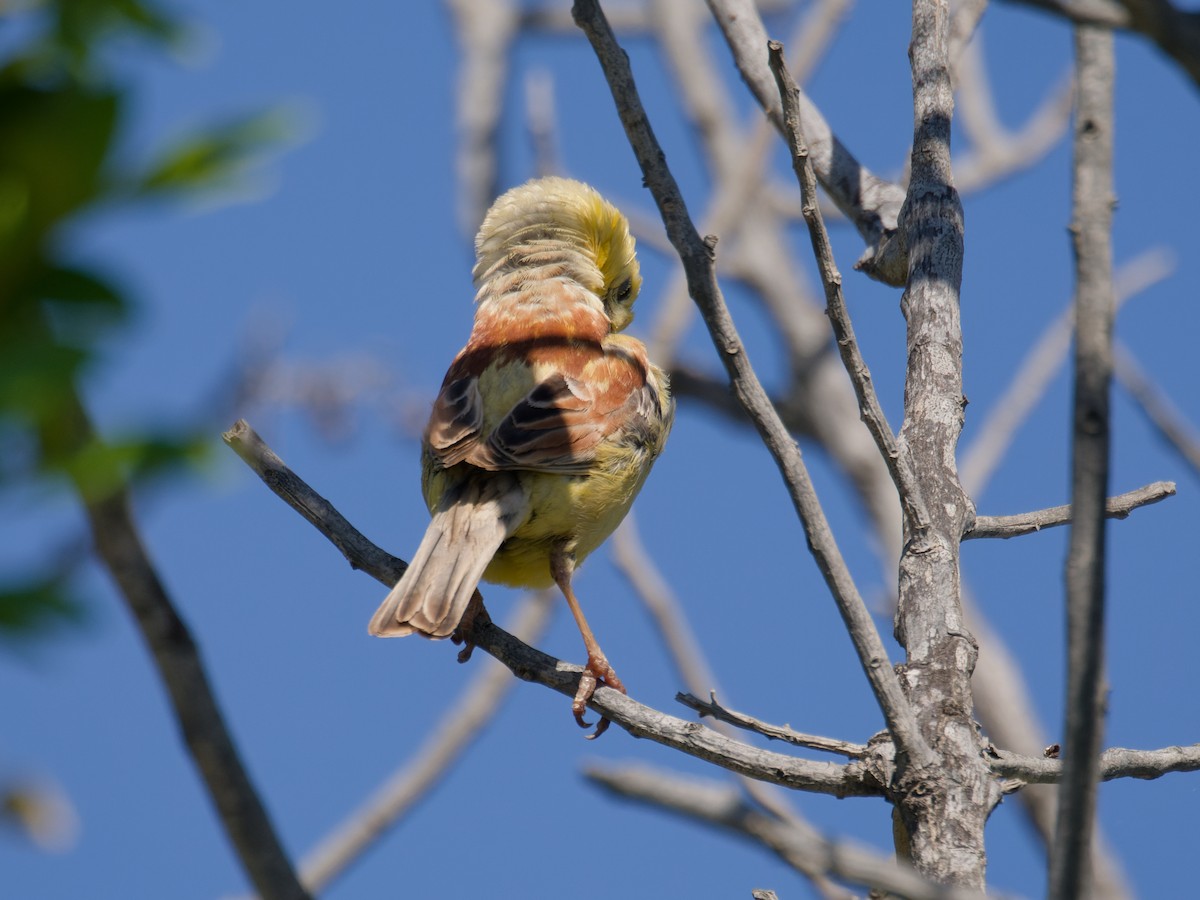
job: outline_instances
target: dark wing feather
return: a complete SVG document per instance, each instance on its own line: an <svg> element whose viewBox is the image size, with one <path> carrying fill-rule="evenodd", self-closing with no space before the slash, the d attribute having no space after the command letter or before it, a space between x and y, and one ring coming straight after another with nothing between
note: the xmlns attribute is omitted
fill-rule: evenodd
<svg viewBox="0 0 1200 900"><path fill-rule="evenodd" d="M483 422L483 402L477 378L473 376L466 376L445 383L437 398L426 431L425 440L434 454L445 467L450 467L467 458L477 446Z"/></svg>
<svg viewBox="0 0 1200 900"><path fill-rule="evenodd" d="M552 375L534 388L509 413L488 437L486 444L487 468L502 469L518 469L547 472L578 473L586 472L594 458L596 448L607 436L604 419L595 415L596 404L591 389L583 382L559 372Z"/></svg>

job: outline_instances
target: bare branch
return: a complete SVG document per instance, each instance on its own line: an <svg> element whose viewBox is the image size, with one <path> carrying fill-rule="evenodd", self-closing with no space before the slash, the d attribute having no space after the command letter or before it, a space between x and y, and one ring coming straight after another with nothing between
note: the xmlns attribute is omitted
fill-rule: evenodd
<svg viewBox="0 0 1200 900"><path fill-rule="evenodd" d="M953 184L950 147L953 104L949 52L950 17L948 0L915 0L912 9L912 38L909 48L913 84L914 128L909 189L898 223L908 246L908 283L900 304L907 323L907 359L903 424L899 438L900 450L910 453L931 522L923 533L906 533L899 566L896 636L907 652L903 676L925 737L939 748L937 765L927 770L897 754L898 808L903 826L899 848L907 848L918 872L942 882L983 890L985 882L984 822L1001 793L981 757L982 745L973 719L970 680L979 648L966 626L961 599L961 536L974 518L974 508L959 482L953 458L963 424L962 339L959 299L962 276L964 229L961 201Z"/></svg>
<svg viewBox="0 0 1200 900"><path fill-rule="evenodd" d="M354 569L360 569L385 584L392 586L401 578L407 567L407 563L381 550L358 531L323 497L316 493L290 470L243 418L238 420L221 438L280 497L331 540Z"/></svg>
<svg viewBox="0 0 1200 900"><path fill-rule="evenodd" d="M988 6L988 0L958 0L954 5L949 38L949 58L956 67L966 46L972 41L982 18Z"/></svg>
<svg viewBox="0 0 1200 900"><path fill-rule="evenodd" d="M1109 477L1112 329L1115 306L1111 255L1114 50L1112 32L1092 26L1076 26L1075 37L1078 106L1074 134L1072 235L1076 261L1074 418L1072 456L1072 523L1066 567L1067 645L1068 662L1064 728L1064 765L1048 892L1059 900L1088 896L1089 857L1094 823L1098 761L1104 721L1105 505Z"/></svg>
<svg viewBox="0 0 1200 900"><path fill-rule="evenodd" d="M764 736L772 740L779 740L795 745L846 756L852 759L862 759L867 753L867 746L844 741L797 732L789 727L772 725L745 714L721 705L717 700L715 691L710 693L710 699L706 701L688 693L680 693L675 696L677 701L705 716L710 716L718 720Z"/></svg>
<svg viewBox="0 0 1200 900"><path fill-rule="evenodd" d="M628 579L650 614L685 685L697 692L715 688L716 681L679 603L640 541L633 516L629 514L614 536L614 560L618 568ZM773 785L765 784L742 775L738 777L742 788L748 796L758 804L764 814L772 816L781 826L808 832L813 830L811 825L796 813ZM820 871L799 868L812 882L815 890L827 900L847 900L844 891L830 882L827 876ZM720 722L716 730L728 737L732 737L732 729Z"/></svg>
<svg viewBox="0 0 1200 900"><path fill-rule="evenodd" d="M912 533L921 536L929 526L929 515L913 470L911 457L899 447L880 404L865 360L859 348L842 291L840 274L835 263L831 242L817 203L815 175L801 128L798 102L799 90L787 71L782 44L773 41L769 43L769 65L775 77L781 98L785 134L802 197L802 208L825 294L828 314L843 363L854 387L862 419L875 442L895 484Z"/></svg>
<svg viewBox="0 0 1200 900"><path fill-rule="evenodd" d="M647 119L636 90L628 62L594 0L577 0L572 12L591 42L607 79L625 130L662 216L667 232L683 263L691 294L697 303L740 402L746 408L779 467L818 564L835 599L896 744L915 759L928 762L933 754L920 733L872 618L855 585L833 537L799 451L769 401L747 357L714 277L713 242L701 239L689 217L685 203Z"/></svg>
<svg viewBox="0 0 1200 900"><path fill-rule="evenodd" d="M511 46L517 34L520 12L513 0L447 0L463 50L456 97L457 123L460 135L457 159L458 181L462 188L459 207L459 223L465 233L473 234L498 191L496 152L498 127L503 113Z"/></svg>
<svg viewBox="0 0 1200 900"><path fill-rule="evenodd" d="M615 32L632 37L645 37L653 35L654 20L645 3L634 0L610 3L607 15ZM525 9L522 13L522 27L558 34L577 34L576 25L568 9L548 0L544 0L543 5ZM758 0L758 6L763 14L783 11L789 8L796 0Z"/></svg>
<svg viewBox="0 0 1200 900"><path fill-rule="evenodd" d="M904 283L907 267L905 248L892 240L904 194L902 188L871 173L839 141L818 109L802 92L799 97L801 117L810 147L815 170L822 185L838 207L855 225L868 247L856 268L886 283L898 286ZM768 67L765 52L767 33L753 0L708 0L708 4L729 45L739 71L760 105L781 133L783 129L782 112L777 88Z"/></svg>
<svg viewBox="0 0 1200 900"><path fill-rule="evenodd" d="M1196 85L1200 85L1200 15L1194 10L1179 9L1169 0L1120 0L1120 4L1129 15L1129 28L1146 36L1181 67Z"/></svg>
<svg viewBox="0 0 1200 900"><path fill-rule="evenodd" d="M729 787L686 779L650 767L625 767L621 769L593 766L584 772L587 777L615 794L709 824L721 829L762 843L791 865L812 868L842 880L913 900L982 900L984 895L974 891L948 887L928 881L912 869L869 850L829 840L818 834L805 834L784 826L745 803L737 791Z"/></svg>
<svg viewBox="0 0 1200 900"><path fill-rule="evenodd" d="M336 827L306 856L301 865L301 877L308 890L320 893L389 830L397 825L407 813L437 785L500 710L507 695L516 684L509 670L493 661L479 672L460 698L443 716L414 757L403 764L355 811ZM527 595L514 613L511 632L517 639L527 642L536 641L544 631L553 610L553 595L544 591Z"/></svg>
<svg viewBox="0 0 1200 900"><path fill-rule="evenodd" d="M969 626L980 643L981 651L972 682L976 712L992 745L1005 747L1019 755L1041 759L1046 742L1046 730L1039 722L1028 687L1016 661L998 633L994 632L971 597L970 592L964 588L964 605ZM1093 887L1095 900L1129 900L1133 895L1115 850L1097 829L1093 842ZM1042 784L1028 784L1015 795L1047 857L1051 853L1057 806L1057 786Z"/></svg>
<svg viewBox="0 0 1200 900"><path fill-rule="evenodd" d="M881 796L884 790L859 763L844 766L808 761L749 747L695 723L669 716L608 688L600 688L588 706L637 737L643 737L755 779L795 789L842 796ZM407 564L372 544L327 502L284 464L243 420L226 434L226 439L274 493L311 523L347 557L353 568L363 571L385 585L393 585ZM471 643L499 660L521 679L537 683L574 698L582 668L554 658L523 643L493 623L477 621L469 637Z"/></svg>
<svg viewBox="0 0 1200 900"><path fill-rule="evenodd" d="M1061 17L1076 24L1127 30L1144 35L1176 63L1196 85L1200 85L1200 14L1192 10L1179 9L1169 0L1013 0L1019 3L1037 8Z"/></svg>
<svg viewBox="0 0 1200 900"><path fill-rule="evenodd" d="M1115 28L1126 28L1129 24L1129 15L1116 0L1012 0L1012 2L1033 7L1054 14L1076 24L1090 24Z"/></svg>
<svg viewBox="0 0 1200 900"><path fill-rule="evenodd" d="M167 691L180 731L227 835L256 891L267 900L307 900L308 895L298 880L280 840L246 770L225 722L193 637L176 608L142 540L132 512L128 489L123 483L99 498L81 483L80 488L96 552L116 584L141 633ZM95 429L78 399L71 427L79 447L97 440Z"/></svg>
<svg viewBox="0 0 1200 900"><path fill-rule="evenodd" d="M677 600L646 552L638 534L634 513L630 513L613 536L613 557L615 566L628 580L652 618L655 626L683 683L693 691L715 690L717 681Z"/></svg>
<svg viewBox="0 0 1200 900"><path fill-rule="evenodd" d="M1175 746L1154 750L1141 750L1114 748L1105 751L1099 756L1097 772L1099 780L1108 781L1120 778L1155 779L1171 773L1200 771L1200 743L1186 746ZM991 770L1004 777L1016 778L1031 784L1058 784L1064 781L1064 760L1035 758L999 751L999 757L990 761Z"/></svg>
<svg viewBox="0 0 1200 900"><path fill-rule="evenodd" d="M961 481L970 495L979 496L1007 451L1018 429L1041 398L1066 357L1070 347L1074 318L1069 304L1064 312L1049 325L1018 366L1016 375L1002 396L996 402L964 454L960 466ZM1115 276L1118 310L1129 299L1171 274L1175 266L1173 257L1164 250L1155 248L1145 252L1123 265Z"/></svg>
<svg viewBox="0 0 1200 900"><path fill-rule="evenodd" d="M956 187L963 194L979 190L1038 162L1062 139L1068 129L1073 100L1073 84L1069 74L1052 90L1019 131L1011 132L1002 125L994 105L985 66L981 42L977 39L966 44L957 60L956 87L959 95L960 121L971 144L971 151L957 158L954 168Z"/></svg>
<svg viewBox="0 0 1200 900"><path fill-rule="evenodd" d="M1135 401L1157 431L1196 473L1200 475L1200 436L1160 388L1147 376L1128 349L1118 341L1114 349L1114 359L1115 373L1119 382Z"/></svg>
<svg viewBox="0 0 1200 900"><path fill-rule="evenodd" d="M799 23L796 33L790 37L787 43L792 48L789 63L793 77L798 85L804 85L816 70L853 5L854 0L814 0L808 7ZM758 3L760 13L764 12L763 3Z"/></svg>
<svg viewBox="0 0 1200 900"><path fill-rule="evenodd" d="M973 528L963 535L963 540L982 538L1010 538L1072 523L1072 507L1068 504L1027 513L1003 516L977 516ZM1105 518L1126 519L1135 509L1161 501L1176 494L1176 484L1160 481L1108 499L1105 508Z"/></svg>
<svg viewBox="0 0 1200 900"><path fill-rule="evenodd" d="M546 69L535 69L526 74L525 83L526 126L535 159L534 168L539 177L553 175L561 170L556 129L554 80L550 71Z"/></svg>

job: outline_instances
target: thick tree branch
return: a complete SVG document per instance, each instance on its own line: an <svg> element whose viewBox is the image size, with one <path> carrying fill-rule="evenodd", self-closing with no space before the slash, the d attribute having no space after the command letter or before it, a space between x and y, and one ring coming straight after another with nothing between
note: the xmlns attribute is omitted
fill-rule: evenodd
<svg viewBox="0 0 1200 900"><path fill-rule="evenodd" d="M974 891L950 888L928 881L911 868L868 850L787 827L748 804L734 788L687 779L646 767L613 768L593 766L585 771L585 776L616 795L707 824L765 845L787 863L803 870L814 870L844 881L913 900L983 900L984 895Z"/></svg>
<svg viewBox="0 0 1200 900"><path fill-rule="evenodd" d="M200 652L185 622L179 614L143 542L133 515L127 487L123 483L97 497L88 485L79 485L96 551L117 586L140 631L166 689L179 729L230 841L256 891L267 900L307 900L309 895L301 886L267 813L244 767L206 673ZM97 435L82 405L77 400L71 428L76 448L95 442Z"/></svg>
<svg viewBox="0 0 1200 900"><path fill-rule="evenodd" d="M600 688L588 705L596 712L620 726L635 737L646 738L752 778L790 788L840 796L882 796L883 789L862 766L812 762L762 750L737 742L695 723L669 716L608 688ZM353 568L367 573L386 586L392 586L407 565L371 543L323 498L283 464L248 424L240 420L223 438L276 495L304 517L341 551ZM499 660L521 679L546 686L566 696L574 697L582 669L533 649L494 624L477 621L468 637L471 643Z"/></svg>
<svg viewBox="0 0 1200 900"><path fill-rule="evenodd" d="M1108 781L1120 778L1155 779L1171 773L1200 771L1200 743L1186 746L1175 746L1154 750L1141 750L1112 748L1099 755L1097 770L1099 780ZM1031 784L1058 784L1064 779L1064 762L1060 760L1030 757L999 751L999 756L988 763L994 772L1005 777L1016 778Z"/></svg>
<svg viewBox="0 0 1200 900"><path fill-rule="evenodd" d="M1168 0L1011 0L1017 3L1034 7L1061 17L1078 25L1127 30L1145 36L1177 64L1196 85L1200 87L1200 13L1179 8Z"/></svg>
<svg viewBox="0 0 1200 900"><path fill-rule="evenodd" d="M692 224L684 201L642 107L625 53L620 49L595 0L578 0L572 9L576 19L591 41L611 90L625 130L664 221L669 238L679 254L687 274L690 291L700 310L740 402L747 410L780 469L818 565L837 603L896 745L917 760L929 764L933 755L919 731L871 616L852 579L831 532L800 453L763 390L730 317L715 278L712 241L702 240Z"/></svg>
<svg viewBox="0 0 1200 900"><path fill-rule="evenodd" d="M960 566L961 535L970 528L975 510L959 482L954 460L963 422L962 341L959 302L964 248L962 206L952 179L950 143L953 102L949 55L949 0L914 0L909 55L912 70L914 131L909 189L899 220L908 245L908 282L901 303L907 324L907 361L903 426L899 438L901 451L910 453L932 521L922 534L907 529L900 562L896 636L906 650L905 685L927 740L938 749L937 765L925 768L897 753L898 807L914 867L931 879L981 890L985 887L984 824L1001 791L981 758L982 743L973 719L970 681L979 648L967 629L961 599Z"/></svg>
<svg viewBox="0 0 1200 900"><path fill-rule="evenodd" d="M1073 208L1071 228L1076 261L1076 332L1072 466L1072 524L1066 567L1067 642L1067 681L1064 728L1064 767L1048 892L1058 900L1074 900L1088 895L1089 854L1094 823L1098 761L1104 720L1105 510L1110 458L1110 404L1114 302L1111 253L1114 48L1112 32L1101 27L1076 26L1075 37L1078 106L1074 131Z"/></svg>
<svg viewBox="0 0 1200 900"><path fill-rule="evenodd" d="M1027 513L1002 516L977 516L973 528L963 535L963 540L983 538L1010 538L1072 523L1072 507L1068 504ZM1106 518L1125 519L1134 509L1159 502L1176 494L1176 483L1162 481L1107 499L1104 514Z"/></svg>

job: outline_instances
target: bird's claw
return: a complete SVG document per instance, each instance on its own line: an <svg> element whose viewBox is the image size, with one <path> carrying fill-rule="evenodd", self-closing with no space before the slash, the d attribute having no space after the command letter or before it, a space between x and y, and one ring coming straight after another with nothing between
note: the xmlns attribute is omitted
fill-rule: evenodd
<svg viewBox="0 0 1200 900"><path fill-rule="evenodd" d="M481 593L476 589L460 622L451 635L451 640L456 646L462 644L463 648L458 653L457 660L460 664L465 663L471 659L476 643L471 639L475 630L479 626L492 623L490 617L484 605Z"/></svg>
<svg viewBox="0 0 1200 900"><path fill-rule="evenodd" d="M590 728L591 724L585 721L584 717L587 703L601 684L627 695L625 687L605 657L594 658L590 658L580 677L579 685L572 706L572 711L578 725L582 728ZM587 740L594 740L606 731L611 723L609 719L601 717L596 726L595 731L587 736Z"/></svg>

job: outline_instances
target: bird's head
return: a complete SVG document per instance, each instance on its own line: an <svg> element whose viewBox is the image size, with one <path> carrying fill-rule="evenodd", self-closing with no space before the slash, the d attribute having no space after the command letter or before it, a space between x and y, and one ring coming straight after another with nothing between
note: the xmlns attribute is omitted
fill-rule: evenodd
<svg viewBox="0 0 1200 900"><path fill-rule="evenodd" d="M642 284L632 235L626 217L589 185L557 176L531 180L504 193L491 207L476 238L477 261L473 275L480 286L496 274L520 266L561 265L564 272L598 297L615 333L622 330L633 320L633 305Z"/></svg>

